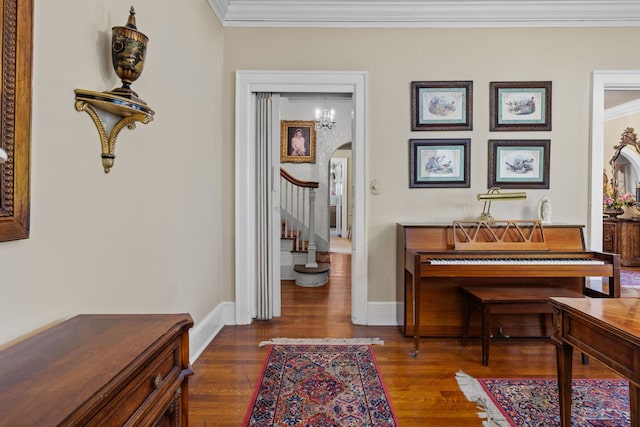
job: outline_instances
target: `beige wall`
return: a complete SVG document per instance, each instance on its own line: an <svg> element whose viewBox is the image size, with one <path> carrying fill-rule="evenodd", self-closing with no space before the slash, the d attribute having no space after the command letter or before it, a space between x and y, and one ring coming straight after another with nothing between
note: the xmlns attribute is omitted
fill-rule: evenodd
<svg viewBox="0 0 640 427"><path fill-rule="evenodd" d="M98 133L88 114L74 110L74 88L102 91L120 86L110 63L111 27L127 24L130 0L35 0L35 15L31 179L31 237L26 240L0 243L0 343L6 343L41 327L79 313L164 312L190 312L197 322L230 296L229 287L233 280L232 212L226 206L232 204L231 151L222 139L221 103L223 30L206 0L196 0L182 3L166 0L138 0L135 4L138 29L150 37L144 73L132 86L156 113L155 120L132 131L124 129L117 140L115 165L108 176L102 171Z"/></svg>
<svg viewBox="0 0 640 427"><path fill-rule="evenodd" d="M627 54L634 51L640 29L618 28L440 29L321 29L225 28L225 139L233 137L234 71L240 69L331 70L368 71L366 159L366 182L377 178L381 189L380 196L371 197L367 191L369 301L393 301L395 297L395 222L448 222L477 216L482 208L475 195L487 191L487 139L551 139L550 190L528 190L528 201L495 203L491 212L498 218L530 218L535 216L537 202L546 194L552 201L554 222L587 224L591 74L592 70L640 68L640 56ZM415 80L474 80L474 130L470 132L410 132L410 82ZM553 132L489 132L489 81L551 80L553 84ZM408 189L408 142L409 138L471 138L471 189Z"/></svg>

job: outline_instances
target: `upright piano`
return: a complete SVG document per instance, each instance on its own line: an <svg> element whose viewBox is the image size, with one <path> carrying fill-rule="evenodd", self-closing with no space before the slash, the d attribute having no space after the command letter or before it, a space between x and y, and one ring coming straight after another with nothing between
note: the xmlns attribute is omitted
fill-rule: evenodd
<svg viewBox="0 0 640 427"><path fill-rule="evenodd" d="M593 297L620 297L620 255L586 250L582 225L541 225L537 220L528 225L513 225L511 221L478 226L473 221L469 223L433 224L397 224L397 298L404 303L399 305L397 320L403 334L414 338L414 351L418 352L420 337L457 337L462 335L462 294L460 287L513 285L562 287ZM547 321L541 322L537 315L505 315L498 324L506 327L511 336L549 336ZM472 319L472 325L480 325Z"/></svg>

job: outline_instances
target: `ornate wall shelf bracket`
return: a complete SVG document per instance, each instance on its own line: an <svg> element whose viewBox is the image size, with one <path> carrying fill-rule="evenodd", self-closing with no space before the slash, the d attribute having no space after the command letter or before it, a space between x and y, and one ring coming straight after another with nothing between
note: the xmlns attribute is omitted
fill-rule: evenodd
<svg viewBox="0 0 640 427"><path fill-rule="evenodd" d="M80 89L75 89L75 106L78 111L86 111L92 119L98 131L102 150L101 156L105 174L109 172L115 161L115 145L118 134L125 126L133 130L136 122L147 123L153 120L154 113L131 87L131 83L139 78L144 66L148 37L144 34L137 30L135 11L132 5L126 26L116 26L112 27L111 51L112 63L115 73L121 80L122 86L107 92L98 92Z"/></svg>
<svg viewBox="0 0 640 427"><path fill-rule="evenodd" d="M125 126L132 130L136 128L136 121L146 124L152 121L155 113L145 104L106 92L98 92L76 89L75 104L76 110L87 112L93 121L98 131L102 152L101 156L105 174L109 173L115 159L115 144L119 133Z"/></svg>

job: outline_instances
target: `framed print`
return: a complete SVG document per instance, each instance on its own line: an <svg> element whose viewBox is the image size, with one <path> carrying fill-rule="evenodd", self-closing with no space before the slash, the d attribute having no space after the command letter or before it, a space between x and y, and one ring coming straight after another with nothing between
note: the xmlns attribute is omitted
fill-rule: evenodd
<svg viewBox="0 0 640 427"><path fill-rule="evenodd" d="M452 188L459 187L466 188L470 187L469 173L470 169L470 139L411 139L409 149L410 173L409 188L440 188L447 187Z"/></svg>
<svg viewBox="0 0 640 427"><path fill-rule="evenodd" d="M314 121L289 121L283 120L281 123L281 152L280 161L283 163L315 163L316 159L316 134Z"/></svg>
<svg viewBox="0 0 640 427"><path fill-rule="evenodd" d="M411 85L411 131L464 130L472 130L472 115L473 81L413 81Z"/></svg>
<svg viewBox="0 0 640 427"><path fill-rule="evenodd" d="M549 189L550 140L489 140L488 150L488 188L497 187L511 189Z"/></svg>
<svg viewBox="0 0 640 427"><path fill-rule="evenodd" d="M490 131L551 131L552 127L551 122L551 91L552 85L551 81L543 81L539 82L490 82Z"/></svg>

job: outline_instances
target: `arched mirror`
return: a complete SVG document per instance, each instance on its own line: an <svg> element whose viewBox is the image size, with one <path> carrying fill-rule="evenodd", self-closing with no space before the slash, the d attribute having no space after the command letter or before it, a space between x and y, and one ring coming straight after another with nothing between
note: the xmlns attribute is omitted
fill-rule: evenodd
<svg viewBox="0 0 640 427"><path fill-rule="evenodd" d="M638 171L636 167L632 162L633 156L633 152L629 153L628 148L636 151L637 154L640 155L640 145L638 142L638 136L632 127L627 127L622 134L620 138L620 142L613 147L613 155L609 161L609 169L611 172L611 185L619 188L621 192L628 193L635 192L636 184L638 181Z"/></svg>
<svg viewBox="0 0 640 427"><path fill-rule="evenodd" d="M610 217L624 215L629 218L638 216L636 208L637 193L640 188L640 144L634 128L626 127L620 137L619 142L612 147L613 154L603 172L603 205L604 213Z"/></svg>

